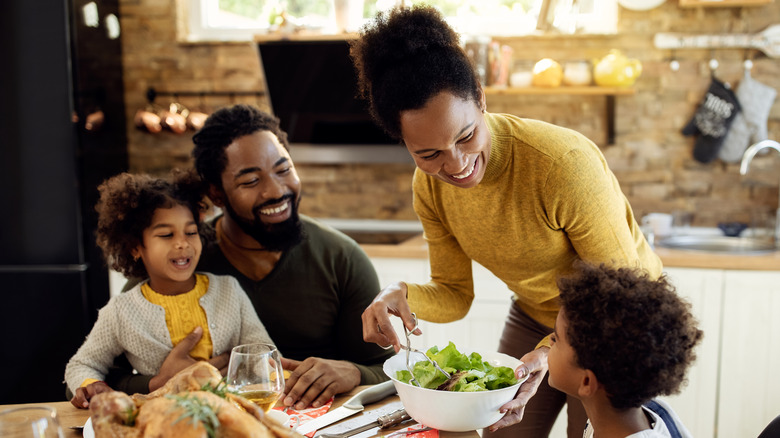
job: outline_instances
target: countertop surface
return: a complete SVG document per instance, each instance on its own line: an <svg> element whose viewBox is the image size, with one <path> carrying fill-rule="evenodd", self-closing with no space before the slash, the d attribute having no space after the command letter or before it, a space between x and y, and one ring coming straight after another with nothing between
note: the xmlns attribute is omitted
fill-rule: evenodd
<svg viewBox="0 0 780 438"><path fill-rule="evenodd" d="M741 270L774 271L780 271L780 250L767 254L743 255L727 254L665 248L658 247L655 251L661 259L665 267L696 268ZM366 244L360 245L370 257L384 258L411 258L428 259L428 253L427 244L421 235L414 237L399 244Z"/></svg>

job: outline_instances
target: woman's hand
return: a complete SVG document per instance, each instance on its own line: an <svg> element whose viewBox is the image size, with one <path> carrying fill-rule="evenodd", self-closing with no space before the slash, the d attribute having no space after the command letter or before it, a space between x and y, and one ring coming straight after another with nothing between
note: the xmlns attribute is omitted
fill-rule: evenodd
<svg viewBox="0 0 780 438"><path fill-rule="evenodd" d="M103 392L113 391L104 381L96 381L85 386L77 388L71 402L74 406L81 409L85 409L89 407L89 400L96 395Z"/></svg>
<svg viewBox="0 0 780 438"><path fill-rule="evenodd" d="M384 288L362 314L364 341L376 343L384 348L393 347L396 352L400 352L400 342L390 321L389 314L400 317L409 331L414 328L416 324L407 301L407 285L402 282L396 282ZM421 330L417 329L412 332L416 335L422 334Z"/></svg>
<svg viewBox="0 0 780 438"><path fill-rule="evenodd" d="M504 417L494 424L490 426L489 430L493 432L504 427L519 423L523 418L525 407L532 397L536 392L548 370L547 358L549 350L549 347L540 347L528 353L521 358L522 364L515 370L516 376L520 379L527 375L531 376L521 385L517 394L513 400L500 407L500 412L505 413Z"/></svg>

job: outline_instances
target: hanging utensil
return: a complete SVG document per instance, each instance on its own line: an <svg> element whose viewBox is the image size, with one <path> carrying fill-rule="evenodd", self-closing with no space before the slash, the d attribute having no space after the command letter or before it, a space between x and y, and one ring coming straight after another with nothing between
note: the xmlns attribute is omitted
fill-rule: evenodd
<svg viewBox="0 0 780 438"><path fill-rule="evenodd" d="M694 35L678 33L657 33L654 38L655 47L661 49L692 49L715 48L751 48L759 50L768 56L774 58L780 57L780 23L769 26L761 32L754 34L731 34L709 35Z"/></svg>

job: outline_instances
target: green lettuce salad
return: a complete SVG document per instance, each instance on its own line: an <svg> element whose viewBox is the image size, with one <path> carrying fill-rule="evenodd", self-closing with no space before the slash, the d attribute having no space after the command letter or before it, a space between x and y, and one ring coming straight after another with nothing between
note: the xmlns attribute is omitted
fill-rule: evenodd
<svg viewBox="0 0 780 438"><path fill-rule="evenodd" d="M453 376L448 380L444 374L435 369L432 363L426 360L419 361L413 365L412 370L415 378L423 388L463 392L474 392L498 389L511 386L517 383L513 369L505 366L494 367L482 359L481 355L475 352L468 355L459 352L453 343L449 342L448 346L441 350L436 346L431 347L426 353L428 357L437 362L441 368ZM411 384L412 374L407 370L397 371L396 378L400 381Z"/></svg>

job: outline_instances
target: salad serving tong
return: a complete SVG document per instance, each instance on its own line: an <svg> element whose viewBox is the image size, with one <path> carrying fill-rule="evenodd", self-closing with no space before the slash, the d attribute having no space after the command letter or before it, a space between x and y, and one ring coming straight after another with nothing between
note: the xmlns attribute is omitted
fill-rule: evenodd
<svg viewBox="0 0 780 438"><path fill-rule="evenodd" d="M411 313L414 320L414 327L409 331L404 324L404 329L406 341L406 345L399 346L406 351L406 368L412 376L410 383L421 388L421 384L415 379L410 362L410 353L419 353L440 372L445 375L448 380L452 377L450 374L441 368L437 362L429 357L425 352L411 347L410 334L418 328L418 320L415 313ZM385 348L388 349L393 347L391 345Z"/></svg>

